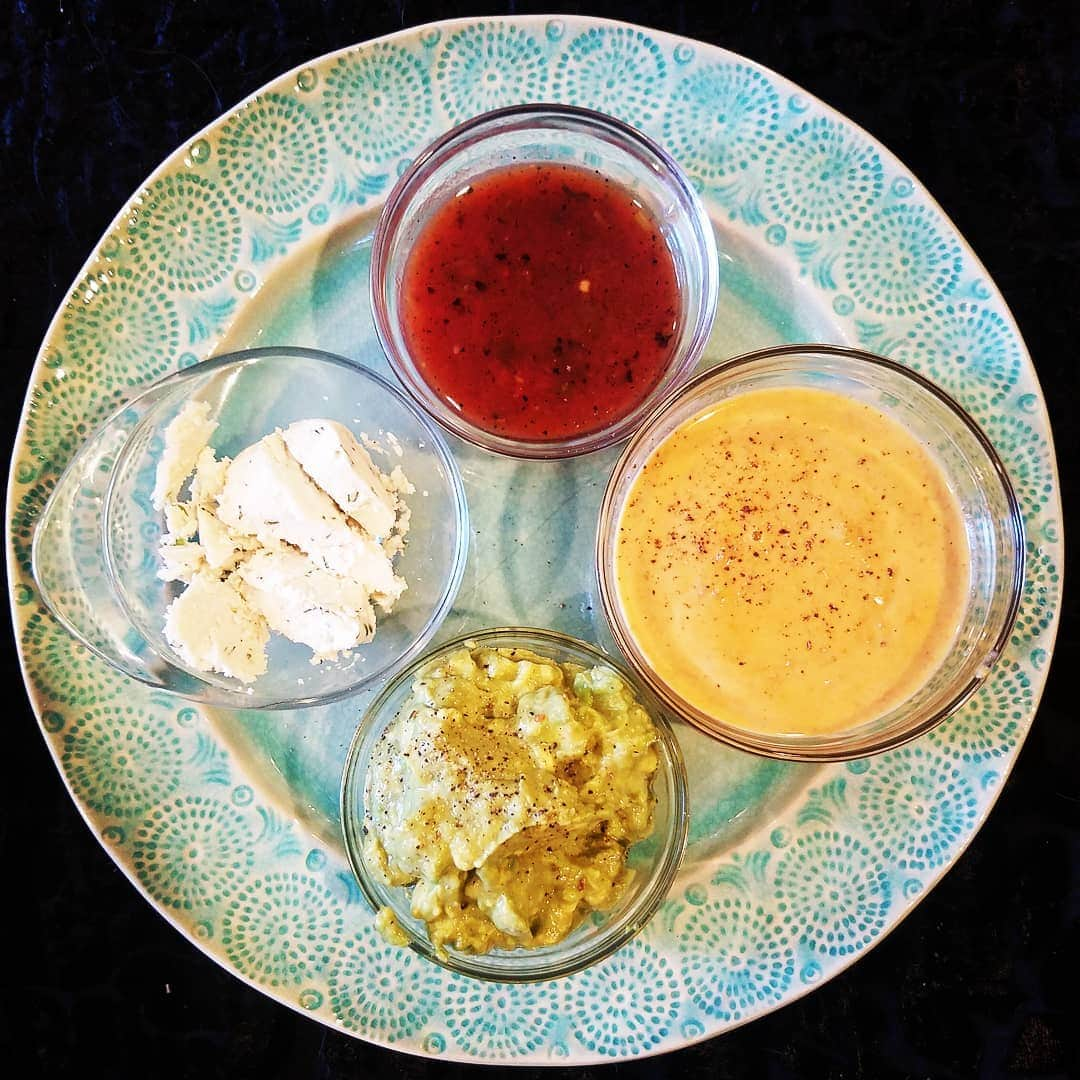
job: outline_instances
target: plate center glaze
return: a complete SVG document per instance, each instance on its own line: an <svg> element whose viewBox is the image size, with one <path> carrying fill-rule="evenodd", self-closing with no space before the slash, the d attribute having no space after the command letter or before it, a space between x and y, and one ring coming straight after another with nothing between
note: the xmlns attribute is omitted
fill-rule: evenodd
<svg viewBox="0 0 1080 1080"><path fill-rule="evenodd" d="M461 592L434 643L469 629L498 625L529 625L552 628L599 643L607 651L615 652L601 609L592 561L596 516L618 447L564 462L522 462L487 453L447 435L465 480L471 520L470 551ZM377 341L368 301L369 248L377 214L363 212L300 249L258 288L222 341L221 351L272 345L303 345L341 354L394 379ZM215 724L230 744L271 786L272 794L330 844L338 845L338 787L347 747L356 724L375 688L333 705L291 712L215 714ZM721 267L721 290L715 326L702 362L703 367L757 347L796 341L846 340L809 290L735 230L716 228ZM708 859L769 822L807 784L815 769L756 758L727 748L680 723L678 731L690 774L691 829L687 868Z"/></svg>

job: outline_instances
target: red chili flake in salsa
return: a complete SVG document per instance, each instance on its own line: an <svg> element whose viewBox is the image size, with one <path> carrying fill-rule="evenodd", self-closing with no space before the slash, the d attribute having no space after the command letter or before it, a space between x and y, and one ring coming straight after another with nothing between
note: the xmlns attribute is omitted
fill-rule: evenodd
<svg viewBox="0 0 1080 1080"><path fill-rule="evenodd" d="M482 176L437 210L420 232L403 273L401 308L405 341L425 381L469 422L500 436L535 441L555 440L596 431L627 415L655 388L670 361L679 309L678 286L673 258L653 218L633 201L633 193L596 172L569 165L535 164L504 167Z"/></svg>

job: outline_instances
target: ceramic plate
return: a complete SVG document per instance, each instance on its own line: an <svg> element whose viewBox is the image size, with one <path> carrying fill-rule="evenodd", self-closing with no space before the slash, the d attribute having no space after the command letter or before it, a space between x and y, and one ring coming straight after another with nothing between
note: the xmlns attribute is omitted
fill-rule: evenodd
<svg viewBox="0 0 1080 1080"><path fill-rule="evenodd" d="M13 463L8 505L10 590L26 681L47 743L81 812L119 866L162 914L217 962L283 1003L359 1037L425 1055L504 1062L587 1062L663 1052L716 1034L792 1000L841 971L884 936L956 859L987 814L1027 732L1042 688L1058 614L1062 560L1059 495L1047 417L1031 362L1002 298L957 230L905 167L868 135L782 77L720 49L632 26L583 18L529 18L435 24L334 54L281 77L183 146L156 170L114 221L56 315L37 361ZM64 464L101 417L139 385L229 348L277 343L325 348L385 372L369 314L366 280L374 215L395 179L422 145L457 121L490 108L538 98L604 109L644 129L676 154L709 205L722 254L722 300L706 363L758 346L808 339L852 343L898 358L946 386L985 427L1010 469L1026 514L1028 570L1012 644L984 688L955 718L918 742L871 760L818 768L749 758L680 726L691 774L692 832L685 867L661 912L638 940L586 973L544 985L500 986L455 977L379 939L342 855L336 808L340 769L364 696L320 710L270 714L210 712L122 680L74 644L42 609L28 571L32 524ZM612 647L597 601L591 558L595 515L616 449L560 465L500 460L454 442L465 478L474 528L464 586L440 637L492 623L550 626Z"/></svg>

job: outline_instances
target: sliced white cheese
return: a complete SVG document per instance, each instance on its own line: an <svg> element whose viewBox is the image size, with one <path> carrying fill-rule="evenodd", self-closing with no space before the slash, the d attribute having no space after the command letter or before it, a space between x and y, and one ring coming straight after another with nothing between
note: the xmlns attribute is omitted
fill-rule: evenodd
<svg viewBox="0 0 1080 1080"><path fill-rule="evenodd" d="M206 446L218 423L210 418L210 404L202 401L188 401L164 431L165 447L157 465L152 500L154 508L161 511L167 503L175 503L181 489L194 469L200 453Z"/></svg>
<svg viewBox="0 0 1080 1080"><path fill-rule="evenodd" d="M241 564L234 576L242 581L241 591L252 607L263 615L272 629L312 649L314 663L333 658L340 652L370 640L374 636L376 621L368 591L362 583L341 577L317 566L305 555L293 549L280 546L263 548Z"/></svg>
<svg viewBox="0 0 1080 1080"><path fill-rule="evenodd" d="M404 590L405 582L394 574L392 562L380 546L351 524L331 498L316 486L288 451L280 434L273 433L241 452L227 469L223 490L218 499L218 518L235 531L256 537L263 545L287 543L308 554L317 566L362 583L384 609L393 604Z"/></svg>
<svg viewBox="0 0 1080 1080"><path fill-rule="evenodd" d="M265 619L246 602L230 578L223 581L212 571L204 570L195 575L187 589L171 603L166 613L165 636L169 643L192 668L203 671L216 671L245 683L251 682L267 670L266 644L269 638L269 629Z"/></svg>
<svg viewBox="0 0 1080 1080"><path fill-rule="evenodd" d="M384 487L383 479L368 453L345 426L334 421L313 419L293 423L282 431L282 438L289 452L315 484L330 496L342 511L361 526L373 540L386 539L393 531L396 519L396 498Z"/></svg>

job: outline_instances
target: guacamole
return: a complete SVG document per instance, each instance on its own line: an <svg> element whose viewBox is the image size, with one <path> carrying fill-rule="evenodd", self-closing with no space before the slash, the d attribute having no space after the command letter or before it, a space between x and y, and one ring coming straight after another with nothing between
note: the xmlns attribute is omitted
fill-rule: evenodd
<svg viewBox="0 0 1080 1080"><path fill-rule="evenodd" d="M433 945L476 953L553 944L565 938L590 911L611 907L629 878L626 849L652 832L653 802L650 783L658 765L656 728L623 679L610 668L560 664L524 649L463 647L420 668L408 697L373 749L365 796L365 857L388 885L411 886L411 913L426 922Z"/></svg>

